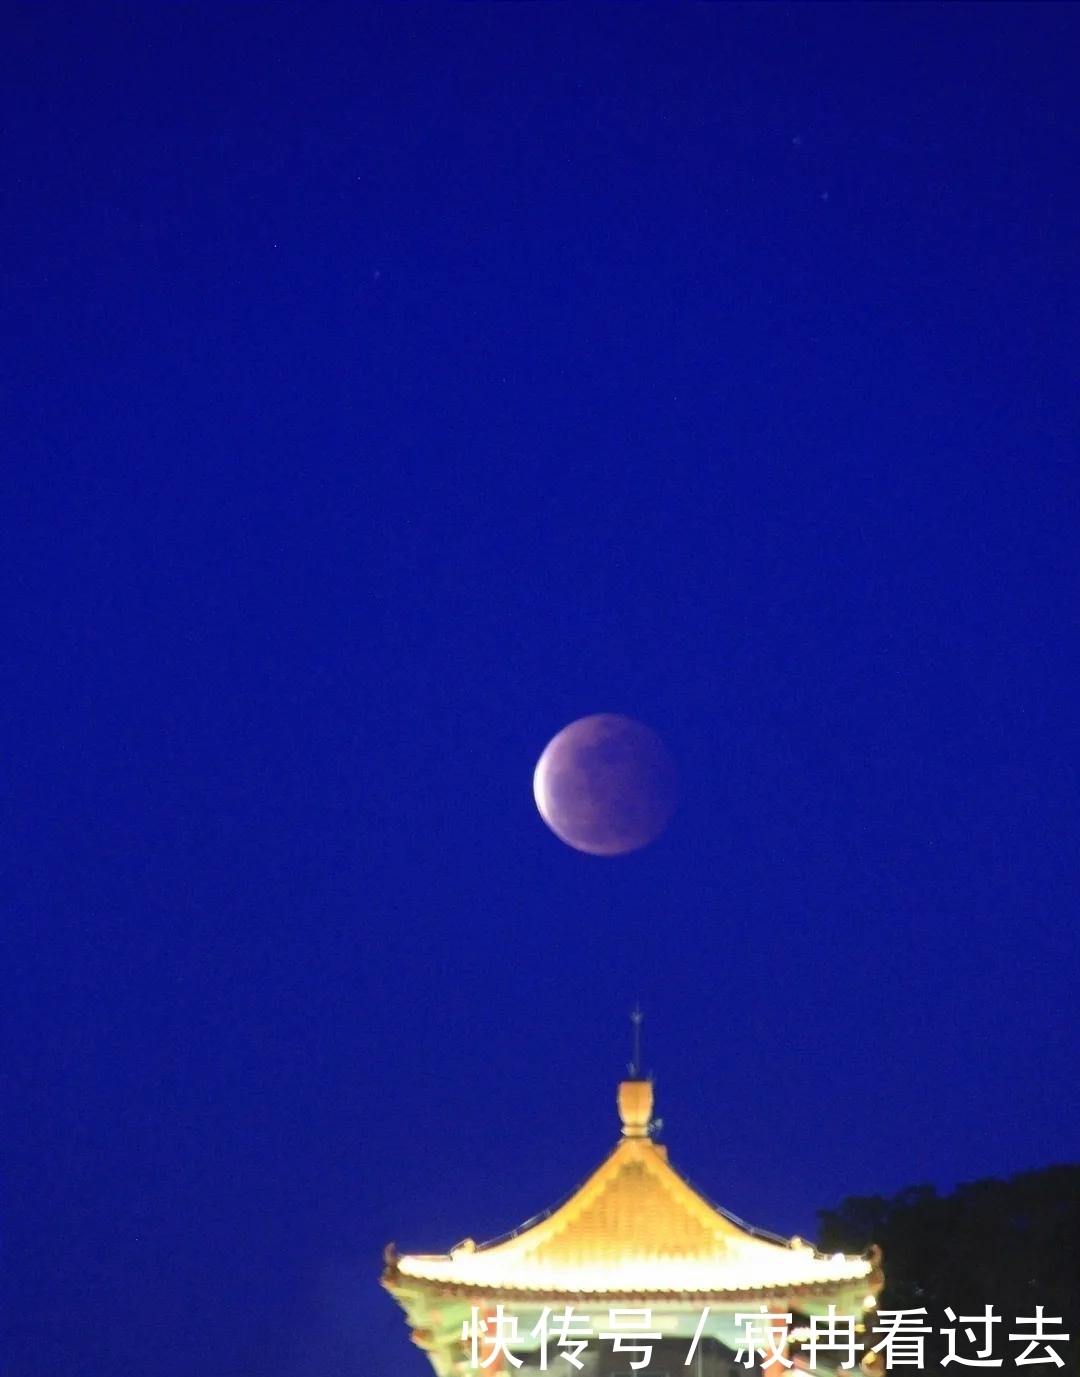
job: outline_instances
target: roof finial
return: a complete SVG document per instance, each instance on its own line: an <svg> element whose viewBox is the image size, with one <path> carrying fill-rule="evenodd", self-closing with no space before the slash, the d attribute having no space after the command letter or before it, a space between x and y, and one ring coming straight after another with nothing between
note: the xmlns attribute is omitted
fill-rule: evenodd
<svg viewBox="0 0 1080 1377"><path fill-rule="evenodd" d="M628 1068L628 1072L631 1079L641 1079L641 1024L643 1020L643 1014L638 1004L636 1005L630 1016L633 1027L633 1059Z"/></svg>

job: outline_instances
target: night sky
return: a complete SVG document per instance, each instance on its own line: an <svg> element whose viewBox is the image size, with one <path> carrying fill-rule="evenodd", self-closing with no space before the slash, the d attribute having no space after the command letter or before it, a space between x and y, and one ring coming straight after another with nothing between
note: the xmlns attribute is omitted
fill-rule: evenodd
<svg viewBox="0 0 1080 1377"><path fill-rule="evenodd" d="M327 6L16 5L4 17L0 274L4 539L2 907L6 1066L3 1350L7 1377L422 1377L429 1369L379 1280L385 1243L421 1253L504 1233L576 1188L614 1144L636 1000L671 1160L701 1190L757 1226L813 1236L816 1211L855 1194L1008 1175L1080 1156L1077 1052L1080 520L1079 7L1074 5ZM629 712L661 732L681 772L681 808L654 846L615 861L576 854L547 831L531 798L536 757L563 724L593 712Z"/></svg>

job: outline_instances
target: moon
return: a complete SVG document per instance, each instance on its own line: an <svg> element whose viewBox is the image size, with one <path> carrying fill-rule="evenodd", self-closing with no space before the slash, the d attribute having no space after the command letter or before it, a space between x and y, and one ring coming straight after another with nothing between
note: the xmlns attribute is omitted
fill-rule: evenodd
<svg viewBox="0 0 1080 1377"><path fill-rule="evenodd" d="M662 740L652 729L631 718L615 714L597 714L578 719L560 731L546 746L535 768L533 786L535 801L543 821L564 843L583 853L601 856L624 855L646 846L662 834L674 811L676 800L676 771Z"/></svg>

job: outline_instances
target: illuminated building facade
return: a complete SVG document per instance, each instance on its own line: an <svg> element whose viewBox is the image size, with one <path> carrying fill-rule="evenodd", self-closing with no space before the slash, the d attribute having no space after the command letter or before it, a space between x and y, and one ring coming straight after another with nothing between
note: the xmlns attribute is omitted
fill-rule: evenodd
<svg viewBox="0 0 1080 1377"><path fill-rule="evenodd" d="M699 1377L728 1377L748 1370L735 1354L746 1347L746 1314L792 1314L791 1329L771 1346L798 1370L809 1367L798 1340L813 1316L853 1316L860 1326L883 1286L879 1257L823 1256L797 1238L786 1241L748 1229L703 1198L669 1165L666 1149L652 1136L653 1085L646 1079L630 1079L618 1086L622 1137L610 1155L567 1202L502 1241L477 1247L470 1239L445 1255L401 1255L389 1244L382 1283L405 1311L414 1342L426 1351L438 1377L459 1377L466 1373L582 1372L590 1377L629 1377L634 1371L667 1377L686 1371ZM768 1377L782 1377L789 1369L772 1356L765 1333L758 1339L765 1351L753 1364ZM820 1372L838 1368L843 1354L818 1355ZM500 1352L491 1360L497 1333L521 1368ZM566 1360L587 1331L590 1337L576 1356L580 1368ZM574 1317L570 1328L556 1323L570 1308Z"/></svg>

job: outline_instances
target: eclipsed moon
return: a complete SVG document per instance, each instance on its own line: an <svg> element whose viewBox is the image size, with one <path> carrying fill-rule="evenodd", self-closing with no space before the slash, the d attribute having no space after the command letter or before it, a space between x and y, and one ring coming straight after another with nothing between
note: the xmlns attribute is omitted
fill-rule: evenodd
<svg viewBox="0 0 1080 1377"><path fill-rule="evenodd" d="M634 719L616 714L597 714L574 721L557 734L544 749L534 772L534 797L542 818L559 839L580 852L601 856L615 856L634 851L653 841L665 830L676 804L676 772L671 758L657 733Z"/></svg>

